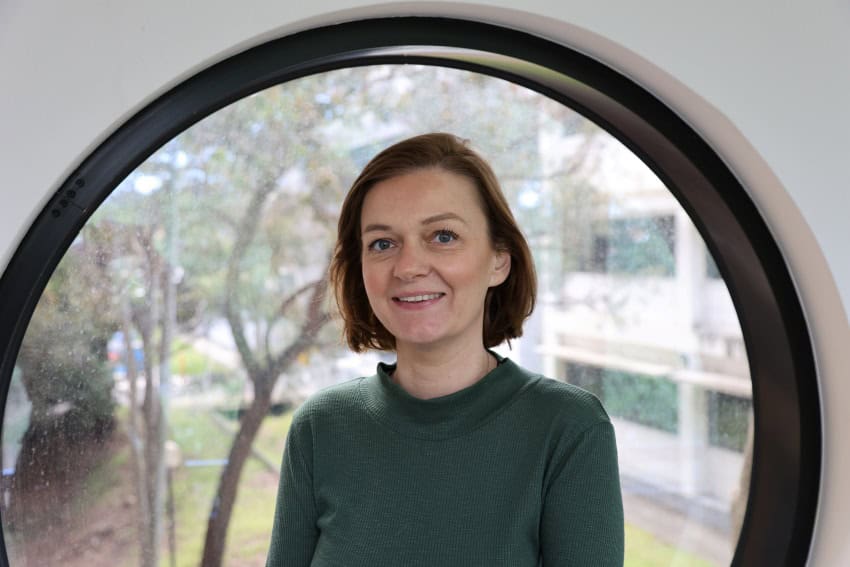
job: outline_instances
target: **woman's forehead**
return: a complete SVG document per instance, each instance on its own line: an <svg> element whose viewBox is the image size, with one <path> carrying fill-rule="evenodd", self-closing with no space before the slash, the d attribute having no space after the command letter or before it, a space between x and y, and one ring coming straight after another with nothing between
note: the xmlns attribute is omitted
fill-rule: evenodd
<svg viewBox="0 0 850 567"><path fill-rule="evenodd" d="M423 222L431 220L460 220L471 224L484 217L478 192L472 181L463 176L440 169L434 168L416 171L384 180L376 184L366 194L361 212L362 226L375 222L406 219Z"/></svg>

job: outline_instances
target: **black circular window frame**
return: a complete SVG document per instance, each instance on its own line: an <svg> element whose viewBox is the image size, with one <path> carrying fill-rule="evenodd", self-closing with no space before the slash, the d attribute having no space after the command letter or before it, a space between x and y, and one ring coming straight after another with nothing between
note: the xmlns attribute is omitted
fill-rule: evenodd
<svg viewBox="0 0 850 567"><path fill-rule="evenodd" d="M91 214L122 180L158 148L191 125L228 104L267 87L312 74L348 67L376 64L426 64L465 69L521 84L580 112L623 142L661 178L691 217L710 250L731 293L744 336L752 376L755 428L753 467L746 515L732 565L750 566L804 565L809 551L817 505L821 457L820 412L815 364L808 329L789 271L763 219L735 176L702 138L663 103L634 82L597 61L564 46L518 31L484 23L444 18L400 17L357 21L305 31L242 52L199 73L157 99L121 126L66 180L34 222L0 280L0 403L3 412L17 353L34 308L54 268ZM4 542L0 539L0 564L9 565Z"/></svg>

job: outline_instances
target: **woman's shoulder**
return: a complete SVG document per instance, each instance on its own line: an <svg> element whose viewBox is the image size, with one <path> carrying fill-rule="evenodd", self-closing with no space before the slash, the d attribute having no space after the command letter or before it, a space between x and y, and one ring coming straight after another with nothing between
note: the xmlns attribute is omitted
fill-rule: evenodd
<svg viewBox="0 0 850 567"><path fill-rule="evenodd" d="M358 377L333 385L324 388L309 396L295 411L293 415L293 424L305 424L318 420L322 421L332 417L339 417L347 415L354 411L359 411L362 407L359 389L362 381L368 379L364 377Z"/></svg>
<svg viewBox="0 0 850 567"><path fill-rule="evenodd" d="M610 422L609 417L598 397L590 392L572 384L531 372L518 366L518 370L526 375L530 383L522 397L525 406L536 415L540 417L547 416L552 419L566 418L573 424L591 426L597 423Z"/></svg>

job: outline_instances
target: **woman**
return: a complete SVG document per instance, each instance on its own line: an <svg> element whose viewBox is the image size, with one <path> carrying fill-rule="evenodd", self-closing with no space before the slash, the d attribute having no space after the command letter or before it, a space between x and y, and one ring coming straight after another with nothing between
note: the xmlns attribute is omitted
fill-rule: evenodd
<svg viewBox="0 0 850 567"><path fill-rule="evenodd" d="M621 566L623 561L623 520L613 427L597 399L578 388L530 373L488 349L519 335L535 301L535 276L530 253L489 165L455 136L437 133L410 138L383 151L368 164L353 185L343 205L331 274L348 344L357 352L371 348L396 351L397 363L379 365L376 374L326 389L305 402L294 415L285 450L268 567L333 566L580 566Z"/></svg>

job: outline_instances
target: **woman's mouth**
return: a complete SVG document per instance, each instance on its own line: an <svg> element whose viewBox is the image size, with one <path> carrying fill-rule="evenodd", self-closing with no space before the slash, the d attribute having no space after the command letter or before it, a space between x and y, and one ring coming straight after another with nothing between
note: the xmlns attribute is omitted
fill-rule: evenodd
<svg viewBox="0 0 850 567"><path fill-rule="evenodd" d="M411 304L422 303L428 301L436 300L445 295L444 293L430 293L426 294L422 294L402 296L393 297L394 301L407 304Z"/></svg>

